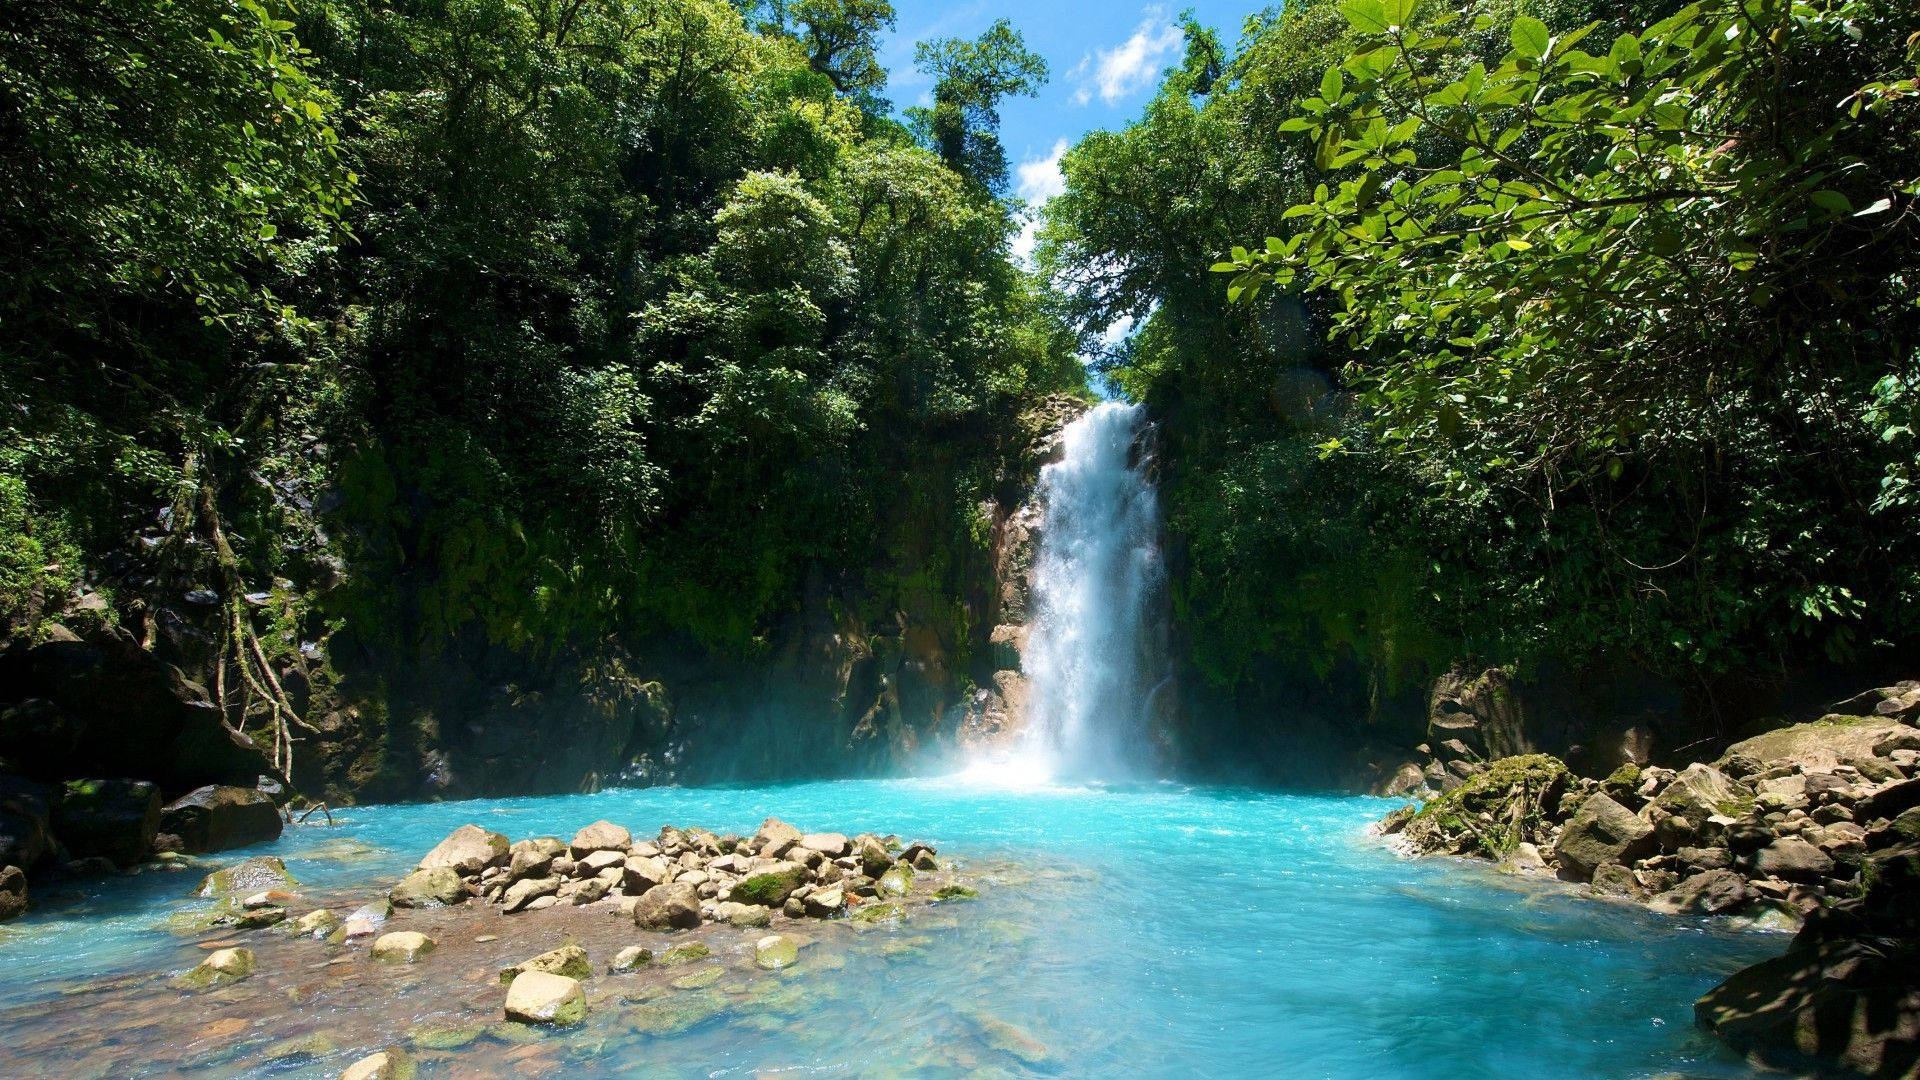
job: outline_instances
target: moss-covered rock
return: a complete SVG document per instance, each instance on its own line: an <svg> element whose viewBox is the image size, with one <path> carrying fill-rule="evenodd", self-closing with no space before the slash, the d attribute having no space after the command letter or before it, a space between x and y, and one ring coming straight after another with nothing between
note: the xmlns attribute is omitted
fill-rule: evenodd
<svg viewBox="0 0 1920 1080"><path fill-rule="evenodd" d="M711 957L711 949L704 942L692 942L666 950L657 961L663 966L676 966Z"/></svg>
<svg viewBox="0 0 1920 1080"><path fill-rule="evenodd" d="M734 902L774 908L780 907L792 892L808 880L804 868L793 866L750 876L733 886L729 898Z"/></svg>
<svg viewBox="0 0 1920 1080"><path fill-rule="evenodd" d="M569 943L501 971L499 977L501 984L509 984L517 977L529 971L538 971L583 980L591 977L593 972L586 950L579 945Z"/></svg>
<svg viewBox="0 0 1920 1080"><path fill-rule="evenodd" d="M175 980L175 987L187 990L203 990L230 984L250 977L256 969L256 960L252 951L244 948L227 948L212 952L201 963Z"/></svg>
<svg viewBox="0 0 1920 1080"><path fill-rule="evenodd" d="M205 898L222 898L244 896L275 889L289 889L299 883L287 870L284 861L275 856L257 856L214 872L203 879L195 895Z"/></svg>
<svg viewBox="0 0 1920 1080"><path fill-rule="evenodd" d="M1565 764L1550 755L1534 754L1499 759L1457 787L1427 802L1402 830L1408 844L1415 852L1472 855L1498 860L1508 855L1522 842L1542 844L1571 777Z"/></svg>
<svg viewBox="0 0 1920 1080"><path fill-rule="evenodd" d="M775 934L762 937L755 942L754 949L755 962L761 969L776 970L788 967L797 961L798 953L798 945L793 939L783 935Z"/></svg>

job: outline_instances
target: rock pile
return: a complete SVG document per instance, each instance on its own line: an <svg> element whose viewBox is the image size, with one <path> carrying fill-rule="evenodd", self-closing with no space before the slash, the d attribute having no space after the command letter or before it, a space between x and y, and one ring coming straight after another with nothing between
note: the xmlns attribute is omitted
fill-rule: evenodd
<svg viewBox="0 0 1920 1080"><path fill-rule="evenodd" d="M1870 1076L1912 1076L1920 1066L1920 729L1920 684L1904 684L1853 698L1819 721L1780 728L1733 745L1718 760L1675 768L1624 766L1604 780L1573 777L1558 760L1542 755L1505 758L1470 771L1449 791L1391 814L1377 826L1415 852L1481 856L1523 872L1554 873L1606 897L1634 901L1671 915L1743 915L1766 925L1801 927L1786 955L1737 973L1697 1002L1696 1019L1743 1053L1778 1068L1834 1067Z"/></svg>
<svg viewBox="0 0 1920 1080"><path fill-rule="evenodd" d="M506 837L468 824L447 837L388 896L397 908L460 904L476 896L510 914L552 907L614 901L644 930L692 929L711 921L743 927L768 926L775 913L790 918L833 918L869 901L904 892L914 871L937 869L936 849L921 842L902 847L895 836L808 833L770 816L751 837L719 835L705 829L664 827L653 840L636 840L625 827L601 820L577 832L569 842L545 836L510 844Z"/></svg>

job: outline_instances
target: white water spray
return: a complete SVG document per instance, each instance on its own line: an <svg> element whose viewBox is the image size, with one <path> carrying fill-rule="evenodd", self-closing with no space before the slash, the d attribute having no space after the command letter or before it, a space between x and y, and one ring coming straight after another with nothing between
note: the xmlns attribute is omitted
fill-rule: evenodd
<svg viewBox="0 0 1920 1080"><path fill-rule="evenodd" d="M1055 779L1145 780L1152 772L1150 717L1156 694L1169 676L1157 617L1165 578L1158 546L1158 506L1144 455L1135 450L1145 413L1141 406L1107 402L1093 409L1064 429L1062 459L1042 470L1038 488L1046 511L1032 581L1034 619L1021 657L1030 684L1026 727L1011 764L1019 773Z"/></svg>

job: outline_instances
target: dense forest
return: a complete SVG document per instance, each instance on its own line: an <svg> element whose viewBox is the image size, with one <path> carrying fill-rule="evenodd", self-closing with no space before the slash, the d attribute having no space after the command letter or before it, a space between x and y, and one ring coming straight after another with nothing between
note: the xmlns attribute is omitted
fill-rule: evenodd
<svg viewBox="0 0 1920 1080"><path fill-rule="evenodd" d="M1321 739L1360 713L1389 744L1439 673L1496 667L1603 699L1622 684L1677 718L1668 747L1911 655L1920 635L1920 329L1915 204L1920 148L1912 13L1891 0L1605 5L1487 0L1460 12L1398 0L1306 0L1250 17L1237 41L1187 18L1185 54L1137 123L1072 148L1031 269L1008 246L1030 210L1010 196L997 110L1049 76L1012 26L918 45L928 103L897 109L875 50L895 15L885 0L424 0L386 5L255 0L34 0L0 12L0 225L10 256L0 314L0 603L13 644L118 635L183 671L301 787L347 797L427 795L448 743L477 739L494 765L464 788L579 783L516 771L526 738L570 740L618 766L660 751L681 689L708 674L789 683L834 666L835 718L901 744L903 715L943 717L988 680L994 533L1065 398L1089 397L1082 360L1124 318L1135 330L1093 359L1101 379L1154 415L1186 702L1185 762L1280 732ZM763 769L847 768L791 751Z"/></svg>
<svg viewBox="0 0 1920 1080"><path fill-rule="evenodd" d="M1718 736L1804 692L1818 697L1916 654L1920 592L1915 422L1920 361L1915 184L1920 181L1919 28L1903 3L1478 3L1465 6L1309 0L1250 18L1237 52L1190 21L1185 59L1134 126L1088 137L1065 158L1066 194L1051 204L1039 255L1082 323L1138 319L1138 331L1101 359L1111 379L1162 418L1178 611L1193 663L1240 723L1294 724L1302 702L1340 724L1410 691L1423 723L1425 681L1453 666L1505 665L1534 680L1576 682L1583 709L1651 699L1678 718L1665 747Z"/></svg>

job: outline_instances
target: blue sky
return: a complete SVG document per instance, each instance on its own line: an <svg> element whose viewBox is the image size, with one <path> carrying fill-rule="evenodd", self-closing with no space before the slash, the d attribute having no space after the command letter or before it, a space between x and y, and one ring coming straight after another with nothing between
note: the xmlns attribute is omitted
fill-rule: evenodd
<svg viewBox="0 0 1920 1080"><path fill-rule="evenodd" d="M916 41L945 37L974 38L999 18L1009 18L1030 47L1048 61L1052 78L1036 99L1014 98L1002 105L1002 136L1017 193L1037 204L1059 190L1058 154L1089 130L1119 128L1139 114L1167 67L1180 63L1185 49L1177 23L1180 12L1190 6L1201 23L1218 29L1223 45L1232 49L1245 17L1265 6L1257 0L1193 0L1179 4L1105 3L1094 0L1033 0L1025 4L994 0L965 0L943 3L932 0L895 0L897 27L882 46L881 59L890 74L888 94L898 107L929 103L930 80L912 68L913 48Z"/></svg>

